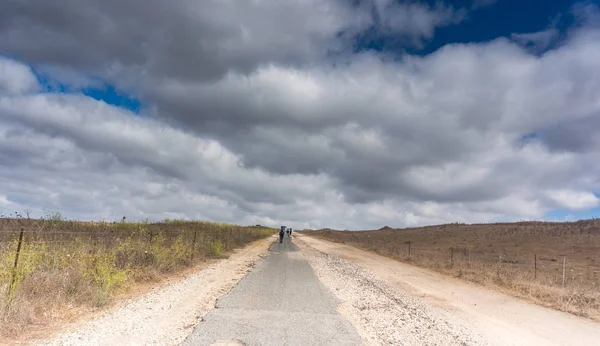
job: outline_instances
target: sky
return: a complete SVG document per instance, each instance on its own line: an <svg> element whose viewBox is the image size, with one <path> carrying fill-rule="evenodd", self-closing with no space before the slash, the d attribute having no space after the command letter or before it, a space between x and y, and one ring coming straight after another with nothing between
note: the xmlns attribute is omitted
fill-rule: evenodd
<svg viewBox="0 0 600 346"><path fill-rule="evenodd" d="M9 0L0 2L0 214L29 213L35 218L59 211L65 218L83 220L130 220L195 219L299 228L376 229L383 226L402 227L458 222L472 223L531 220L571 220L600 217L600 5L598 1L486 0L431 1L366 0L267 0L245 1L215 0L89 0Z"/></svg>

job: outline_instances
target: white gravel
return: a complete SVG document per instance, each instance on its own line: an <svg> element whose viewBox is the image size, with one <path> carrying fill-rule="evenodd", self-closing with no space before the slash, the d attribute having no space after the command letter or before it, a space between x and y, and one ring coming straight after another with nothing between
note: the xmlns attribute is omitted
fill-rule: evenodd
<svg viewBox="0 0 600 346"><path fill-rule="evenodd" d="M74 326L71 330L58 335L51 340L39 341L35 344L46 345L176 345L182 342L206 312L214 308L217 298L229 292L246 274L253 266L255 262L266 255L272 239L265 239L250 245L234 253L227 259L219 261L177 282L168 284L139 297L127 300L119 304L115 308L93 320Z"/></svg>
<svg viewBox="0 0 600 346"><path fill-rule="evenodd" d="M399 289L391 287L360 266L346 260L320 252L301 241L295 242L302 250L304 255L319 278L342 302L339 308L341 313L353 324L367 345L486 345L482 337L471 332L468 327L445 311L428 306L409 294Z"/></svg>

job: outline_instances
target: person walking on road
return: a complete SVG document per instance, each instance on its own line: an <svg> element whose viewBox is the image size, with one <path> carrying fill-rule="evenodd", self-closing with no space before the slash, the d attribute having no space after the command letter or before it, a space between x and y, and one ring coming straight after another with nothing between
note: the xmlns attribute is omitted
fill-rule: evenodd
<svg viewBox="0 0 600 346"><path fill-rule="evenodd" d="M281 226L279 234L279 243L282 243L283 241L284 233L285 235L286 226Z"/></svg>

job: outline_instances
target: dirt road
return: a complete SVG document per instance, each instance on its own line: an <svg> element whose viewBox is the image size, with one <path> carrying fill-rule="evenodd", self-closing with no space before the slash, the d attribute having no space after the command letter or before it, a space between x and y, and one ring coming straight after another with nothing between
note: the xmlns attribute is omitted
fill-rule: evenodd
<svg viewBox="0 0 600 346"><path fill-rule="evenodd" d="M369 252L341 244L324 241L301 234L296 242L322 282L342 300L341 311L353 324L369 344L449 344L436 339L435 333L429 333L432 329L444 334L449 333L458 344L515 345L600 345L600 324L565 313L545 308L465 282L412 266ZM414 320L419 320L419 326L415 330Z"/></svg>

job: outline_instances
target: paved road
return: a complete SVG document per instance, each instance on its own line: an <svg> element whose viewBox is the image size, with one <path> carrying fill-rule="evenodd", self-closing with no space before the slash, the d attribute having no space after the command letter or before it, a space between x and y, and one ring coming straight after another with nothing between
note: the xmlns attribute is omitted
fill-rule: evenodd
<svg viewBox="0 0 600 346"><path fill-rule="evenodd" d="M208 313L182 345L217 345L221 344L242 345L362 345L360 338L350 323L337 312L338 301L319 280L296 246L286 237L283 244L275 243L271 246L271 253L262 261L227 295L219 300L215 309Z"/></svg>

